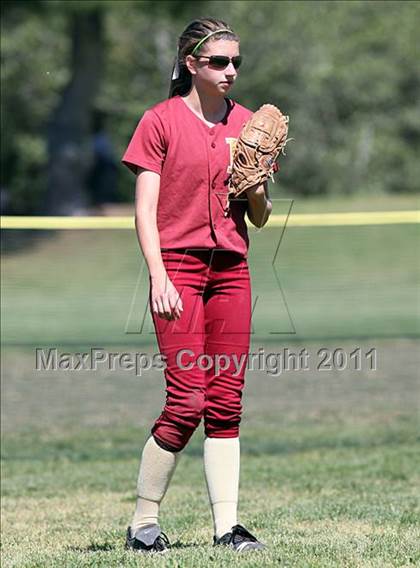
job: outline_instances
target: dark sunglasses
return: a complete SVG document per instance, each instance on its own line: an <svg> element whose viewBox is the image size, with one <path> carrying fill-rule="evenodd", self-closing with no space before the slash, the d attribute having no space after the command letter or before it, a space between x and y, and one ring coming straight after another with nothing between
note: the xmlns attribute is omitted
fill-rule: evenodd
<svg viewBox="0 0 420 568"><path fill-rule="evenodd" d="M214 68L222 70L226 68L231 61L235 69L239 68L242 62L242 56L238 55L231 58L227 56L220 55L216 55L208 56L196 55L196 59L203 58L210 60L208 64Z"/></svg>

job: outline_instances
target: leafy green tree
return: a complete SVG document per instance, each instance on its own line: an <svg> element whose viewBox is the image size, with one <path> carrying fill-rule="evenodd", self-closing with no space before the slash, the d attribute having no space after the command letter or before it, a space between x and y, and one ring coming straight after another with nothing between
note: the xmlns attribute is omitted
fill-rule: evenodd
<svg viewBox="0 0 420 568"><path fill-rule="evenodd" d="M202 2L160 1L23 1L2 4L2 143L1 152L2 186L9 194L9 211L16 213L54 212L73 213L83 210L88 203L85 175L91 160L91 115L96 108L107 115L107 130L114 143L117 159L121 156L144 110L167 96L177 37L189 21L201 15L224 18L240 35L244 63L232 97L254 110L267 101L276 104L290 116L290 141L275 191L280 195L313 195L330 193L418 191L420 138L420 122L417 30L420 19L420 3L391 1L259 1L207 0ZM118 191L121 199L133 200L133 176L121 166Z"/></svg>

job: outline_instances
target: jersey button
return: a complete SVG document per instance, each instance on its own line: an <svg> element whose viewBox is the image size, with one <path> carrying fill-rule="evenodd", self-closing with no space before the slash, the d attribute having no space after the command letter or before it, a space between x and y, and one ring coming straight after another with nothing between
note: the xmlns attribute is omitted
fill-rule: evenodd
<svg viewBox="0 0 420 568"><path fill-rule="evenodd" d="M212 142L211 147L214 148L216 147L216 143L214 142Z"/></svg>
<svg viewBox="0 0 420 568"><path fill-rule="evenodd" d="M210 136L213 136L214 135L214 131L212 130L210 130L209 133Z"/></svg>
<svg viewBox="0 0 420 568"><path fill-rule="evenodd" d="M212 188L214 189L216 187L216 183L214 180L212 183Z"/></svg>

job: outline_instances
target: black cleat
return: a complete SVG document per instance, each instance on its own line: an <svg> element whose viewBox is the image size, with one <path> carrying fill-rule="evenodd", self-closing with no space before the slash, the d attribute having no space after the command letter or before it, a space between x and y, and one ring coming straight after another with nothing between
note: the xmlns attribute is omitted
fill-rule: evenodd
<svg viewBox="0 0 420 568"><path fill-rule="evenodd" d="M133 536L132 534L130 525L127 529L125 548L141 553L150 554L163 554L168 552L170 545L169 540L165 533L162 532L159 525L155 524L142 527L137 530Z"/></svg>
<svg viewBox="0 0 420 568"><path fill-rule="evenodd" d="M261 550L267 548L264 544L258 541L255 536L254 536L241 525L237 524L232 528L231 532L228 532L218 539L215 535L213 538L213 546L222 545L229 546L238 552L242 552L250 550Z"/></svg>

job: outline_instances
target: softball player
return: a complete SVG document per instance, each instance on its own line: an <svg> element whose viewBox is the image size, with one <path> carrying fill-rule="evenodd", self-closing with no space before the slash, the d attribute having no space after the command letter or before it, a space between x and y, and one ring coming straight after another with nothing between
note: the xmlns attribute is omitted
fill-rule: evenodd
<svg viewBox="0 0 420 568"><path fill-rule="evenodd" d="M200 422L205 422L204 469L214 525L213 545L228 545L238 552L261 549L265 546L237 521L237 510L240 463L239 427L246 361L249 352L251 317L251 288L247 261L248 239L245 212L255 226L263 226L272 210L266 185L251 188L239 200L227 201L227 185L235 140L252 112L226 96L237 78L241 60L238 37L224 21L203 18L192 22L179 37L177 58L173 72L169 98L147 110L138 124L121 161L136 174L136 228L139 242L148 266L150 287L149 302L160 352L166 356L166 403L144 447L138 476L136 509L126 536L126 547L141 552L166 552L170 542L159 526L159 508L183 449ZM220 370L210 363L220 357Z"/></svg>

